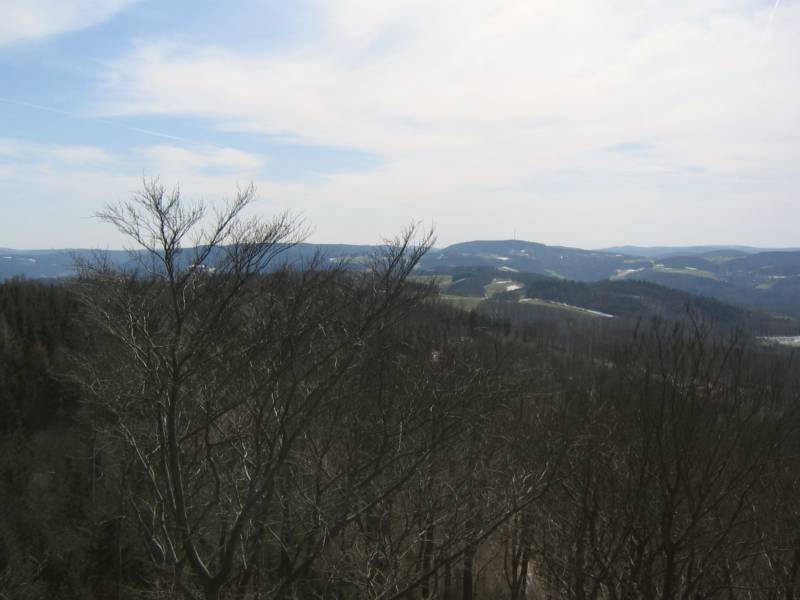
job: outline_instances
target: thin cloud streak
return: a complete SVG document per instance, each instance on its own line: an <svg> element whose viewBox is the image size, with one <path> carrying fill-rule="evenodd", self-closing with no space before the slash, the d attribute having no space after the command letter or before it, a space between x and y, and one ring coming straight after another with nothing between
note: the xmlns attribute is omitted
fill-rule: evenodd
<svg viewBox="0 0 800 600"><path fill-rule="evenodd" d="M9 99L11 98L0 97L0 101L9 104L33 109L60 115L75 119L89 120L122 129L156 137L200 145L200 142L193 141L186 138L142 128L137 127L105 119L87 115L83 115L51 107L19 100Z"/></svg>
<svg viewBox="0 0 800 600"><path fill-rule="evenodd" d="M770 31L771 31L774 19L781 2L781 0L776 0L776 1L770 14L768 27Z"/></svg>

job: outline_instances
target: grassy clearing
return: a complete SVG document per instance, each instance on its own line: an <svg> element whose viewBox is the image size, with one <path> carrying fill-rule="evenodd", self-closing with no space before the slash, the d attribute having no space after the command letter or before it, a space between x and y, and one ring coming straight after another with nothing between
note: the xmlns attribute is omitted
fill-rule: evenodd
<svg viewBox="0 0 800 600"><path fill-rule="evenodd" d="M408 277L411 282L412 281L423 284L435 284L438 288L443 290L449 287L453 282L453 277L450 275L416 275Z"/></svg>
<svg viewBox="0 0 800 600"><path fill-rule="evenodd" d="M609 315L588 309L557 302L545 300L537 298L524 298L519 300L520 303L536 305L568 312L574 314L596 318L607 318L612 315Z"/></svg>
<svg viewBox="0 0 800 600"><path fill-rule="evenodd" d="M439 294L441 299L448 302L465 311L471 311L476 309L484 300L484 298L474 297L459 296L444 294Z"/></svg>
<svg viewBox="0 0 800 600"><path fill-rule="evenodd" d="M628 269L622 270L618 270L616 274L610 277L611 280L621 280L626 278L629 276L633 276L630 278L635 278L635 274L644 271L645 269L643 266L638 268Z"/></svg>
<svg viewBox="0 0 800 600"><path fill-rule="evenodd" d="M654 269L656 272L663 273L681 275L686 275L694 277L711 279L716 280L718 279L714 273L705 270L692 268L675 268L656 265Z"/></svg>
<svg viewBox="0 0 800 600"><path fill-rule="evenodd" d="M491 297L497 294L524 288L523 284L520 283L511 279L495 279L484 287L486 297Z"/></svg>
<svg viewBox="0 0 800 600"><path fill-rule="evenodd" d="M771 346L772 345L785 346L793 348L800 348L800 336L761 336L759 339L763 345Z"/></svg>

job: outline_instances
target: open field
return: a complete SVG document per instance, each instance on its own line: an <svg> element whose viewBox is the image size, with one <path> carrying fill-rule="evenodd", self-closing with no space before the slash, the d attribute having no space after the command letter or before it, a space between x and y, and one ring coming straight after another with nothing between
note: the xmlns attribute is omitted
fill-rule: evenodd
<svg viewBox="0 0 800 600"><path fill-rule="evenodd" d="M567 311L595 317L606 318L612 318L615 316L606 313L571 305L565 303L540 299L538 298L524 298L518 301L523 304L533 304Z"/></svg>
<svg viewBox="0 0 800 600"><path fill-rule="evenodd" d="M459 296L444 294L439 294L441 299L458 307L464 310L469 311L475 310L484 300L484 298L474 297Z"/></svg>

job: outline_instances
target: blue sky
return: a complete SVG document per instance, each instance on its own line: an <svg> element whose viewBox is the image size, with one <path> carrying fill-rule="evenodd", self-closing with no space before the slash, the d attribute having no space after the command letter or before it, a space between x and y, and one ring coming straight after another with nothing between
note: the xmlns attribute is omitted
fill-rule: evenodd
<svg viewBox="0 0 800 600"><path fill-rule="evenodd" d="M167 186L179 184L184 195L215 203L252 181L259 192L258 212L293 211L314 226L311 241L373 243L416 220L435 225L441 245L469 239L521 237L546 243L575 245L736 243L769 246L797 246L800 199L800 0L674 0L591 0L568 2L552 0L401 0L391 3L350 0L244 1L235 3L138 0L5 0L0 43L0 248L119 247L124 241L91 216L106 203L126 199L141 186L142 177L159 176Z"/></svg>

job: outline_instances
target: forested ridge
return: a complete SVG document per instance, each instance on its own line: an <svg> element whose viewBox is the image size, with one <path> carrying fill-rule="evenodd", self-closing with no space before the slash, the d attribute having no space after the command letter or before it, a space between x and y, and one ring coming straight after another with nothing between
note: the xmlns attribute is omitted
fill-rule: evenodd
<svg viewBox="0 0 800 600"><path fill-rule="evenodd" d="M459 310L439 300L434 287L408 278L432 241L412 228L380 251L363 270L345 269L321 259L264 273L298 229L286 216L269 222L244 221L239 215L250 199L246 190L202 232L207 242L187 262L183 243L201 220L199 211L152 183L139 198L104 212L105 219L152 250L151 260L128 272L99 262L84 264L79 277L53 286L16 280L0 284L0 448L0 598L160 598L251 599L259 598L624 599L792 599L800 594L799 420L800 375L792 352L759 346L734 330L690 316L680 322L651 321L610 329ZM202 248L227 247L214 269L205 266Z"/></svg>

